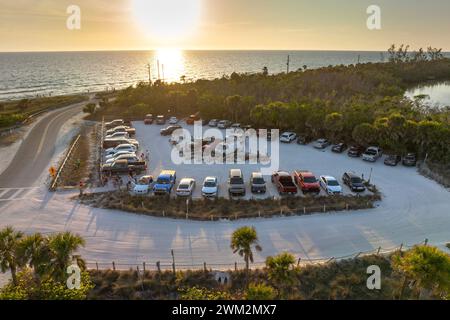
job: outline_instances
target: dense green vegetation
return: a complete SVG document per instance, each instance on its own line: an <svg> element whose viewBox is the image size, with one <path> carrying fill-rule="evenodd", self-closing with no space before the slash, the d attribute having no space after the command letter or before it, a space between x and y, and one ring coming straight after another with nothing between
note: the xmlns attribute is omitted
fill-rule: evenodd
<svg viewBox="0 0 450 320"><path fill-rule="evenodd" d="M75 103L85 101L88 97L81 95L69 95L65 96L44 97L32 99L24 99L16 101L0 102L0 128L13 126L21 122L32 114L45 110L63 107Z"/></svg>
<svg viewBox="0 0 450 320"><path fill-rule="evenodd" d="M332 140L366 145L377 144L389 151L397 153L416 152L422 159L427 153L430 159L445 163L450 162L450 107L438 109L423 106L419 97L413 102L402 97L407 88L431 80L450 80L450 59L443 59L438 50L430 48L426 54L422 50L410 55L406 47L394 48L390 52L389 62L333 66L312 70L304 69L294 72L270 75L266 72L255 74L234 74L213 80L200 80L190 83L180 83L166 84L159 81L151 85L142 83L119 92L116 100L103 104L103 108L96 114L99 120L101 116L140 119L147 113L185 116L199 111L204 119L224 118L262 128L278 128L282 130L293 130L300 134L313 138L326 137Z"/></svg>
<svg viewBox="0 0 450 320"><path fill-rule="evenodd" d="M0 272L10 271L12 281L0 290L0 299L40 299L59 300L76 299L74 300L85 299L87 294L93 287L89 275L85 270L83 258L74 254L85 242L82 238L68 232L46 236L39 233L27 235L10 227L0 230ZM66 272L68 265L77 264L83 271L81 275L80 288L76 290L67 289L66 281L68 276Z"/></svg>

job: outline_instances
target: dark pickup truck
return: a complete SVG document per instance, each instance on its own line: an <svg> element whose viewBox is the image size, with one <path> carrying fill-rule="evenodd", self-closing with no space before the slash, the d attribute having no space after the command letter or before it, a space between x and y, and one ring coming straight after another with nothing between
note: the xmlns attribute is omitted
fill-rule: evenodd
<svg viewBox="0 0 450 320"><path fill-rule="evenodd" d="M272 181L276 186L280 194L297 194L297 187L294 182L292 177L288 172L278 171L279 172L275 172L272 176Z"/></svg>
<svg viewBox="0 0 450 320"><path fill-rule="evenodd" d="M102 172L105 173L117 174L122 173L129 173L130 171L135 172L140 172L146 170L147 166L145 161L142 161L129 163L128 160L118 160L110 164L104 164L102 167Z"/></svg>

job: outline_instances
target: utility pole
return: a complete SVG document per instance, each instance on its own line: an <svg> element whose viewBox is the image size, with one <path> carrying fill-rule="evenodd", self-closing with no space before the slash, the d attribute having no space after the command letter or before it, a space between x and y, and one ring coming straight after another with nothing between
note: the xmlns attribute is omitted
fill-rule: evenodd
<svg viewBox="0 0 450 320"><path fill-rule="evenodd" d="M290 57L288 54L287 59L287 75L289 73L290 61Z"/></svg>
<svg viewBox="0 0 450 320"><path fill-rule="evenodd" d="M164 69L164 64L162 64L162 82L166 81L165 80Z"/></svg>
<svg viewBox="0 0 450 320"><path fill-rule="evenodd" d="M362 56L358 55L358 64L360 64L360 57Z"/></svg>
<svg viewBox="0 0 450 320"><path fill-rule="evenodd" d="M150 62L148 65L147 63L148 73L149 78L149 82L150 86L152 84L151 75L151 67Z"/></svg>

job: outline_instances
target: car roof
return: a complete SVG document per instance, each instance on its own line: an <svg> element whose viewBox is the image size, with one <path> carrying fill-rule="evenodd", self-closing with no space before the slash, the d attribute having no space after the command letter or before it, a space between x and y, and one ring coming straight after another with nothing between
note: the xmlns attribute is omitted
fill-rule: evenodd
<svg viewBox="0 0 450 320"><path fill-rule="evenodd" d="M180 184L188 184L192 182L193 181L195 180L192 178L183 178L182 180L181 178Z"/></svg>
<svg viewBox="0 0 450 320"><path fill-rule="evenodd" d="M254 177L263 177L262 173L260 172L252 172L251 176Z"/></svg>
<svg viewBox="0 0 450 320"><path fill-rule="evenodd" d="M211 177L207 177L206 176L205 181L216 181L217 179L217 177L215 177L209 176Z"/></svg>
<svg viewBox="0 0 450 320"><path fill-rule="evenodd" d="M357 173L351 172L345 172L345 174L346 174L350 177L355 177L359 178L361 177L356 174Z"/></svg>
<svg viewBox="0 0 450 320"><path fill-rule="evenodd" d="M241 176L242 174L242 173L241 169L230 169L230 175L233 176Z"/></svg>
<svg viewBox="0 0 450 320"><path fill-rule="evenodd" d="M295 172L297 172L297 173L303 176L314 176L314 175L312 172L308 171L303 171L299 170Z"/></svg>
<svg viewBox="0 0 450 320"><path fill-rule="evenodd" d="M288 172L284 171L279 171L276 173L280 176L290 176L290 174Z"/></svg>

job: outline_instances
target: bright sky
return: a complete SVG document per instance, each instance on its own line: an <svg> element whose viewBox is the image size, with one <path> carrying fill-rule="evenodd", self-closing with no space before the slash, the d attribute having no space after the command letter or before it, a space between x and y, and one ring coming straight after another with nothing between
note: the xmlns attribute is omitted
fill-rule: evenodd
<svg viewBox="0 0 450 320"><path fill-rule="evenodd" d="M385 50L393 43L406 43L415 48L431 45L450 52L450 0L444 0L289 0L12 0L0 0L0 51L54 51L155 49L169 47L185 49L223 49L312 50ZM367 7L373 3L381 7L381 30L370 31L366 26ZM66 21L69 16L66 12L68 5L78 5L81 10L81 30L71 30L66 27Z"/></svg>

